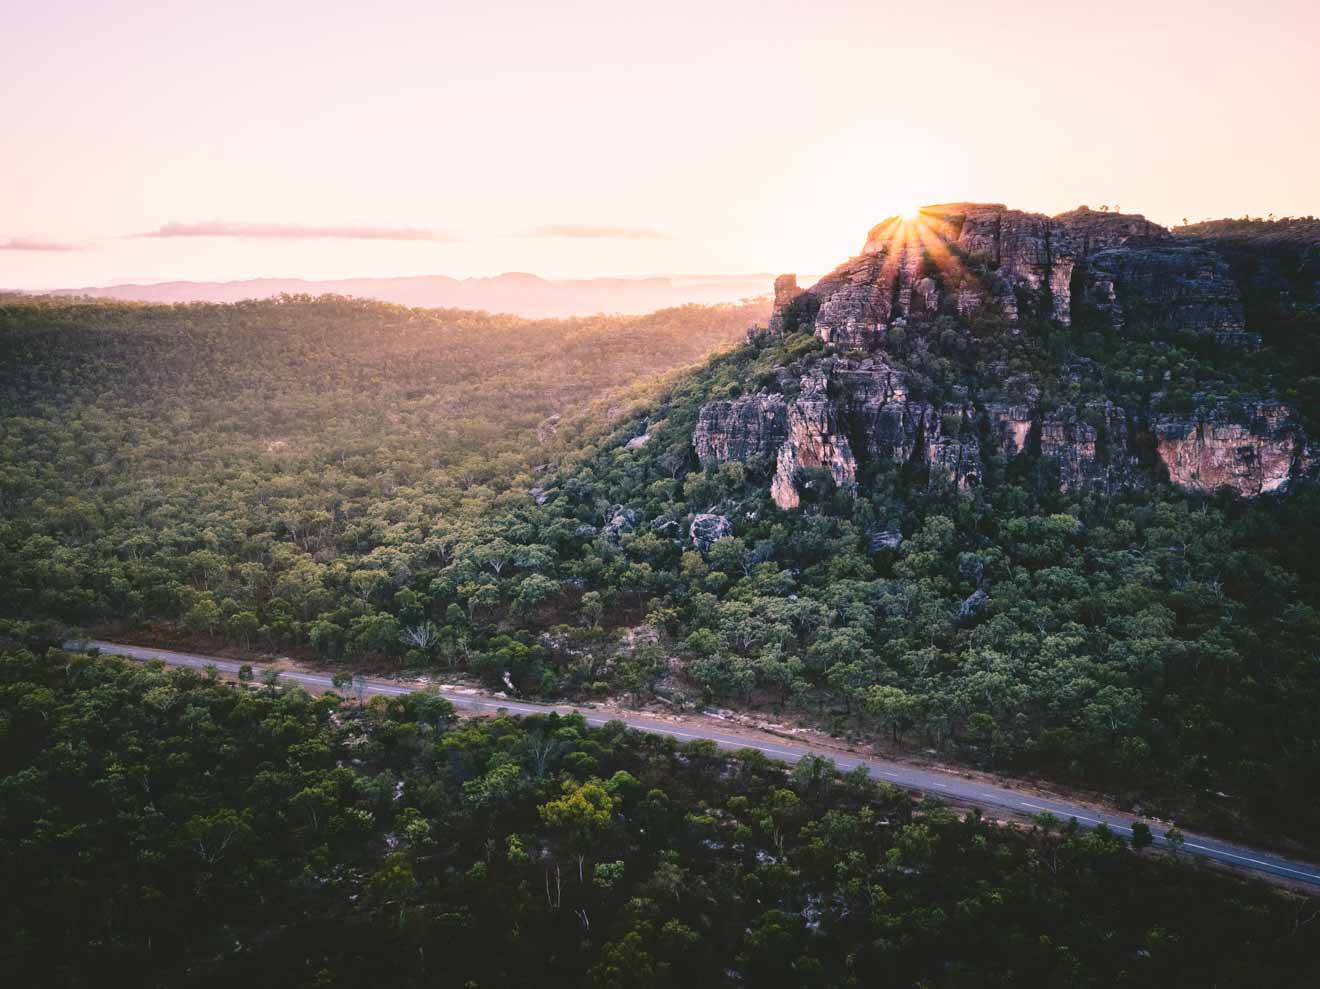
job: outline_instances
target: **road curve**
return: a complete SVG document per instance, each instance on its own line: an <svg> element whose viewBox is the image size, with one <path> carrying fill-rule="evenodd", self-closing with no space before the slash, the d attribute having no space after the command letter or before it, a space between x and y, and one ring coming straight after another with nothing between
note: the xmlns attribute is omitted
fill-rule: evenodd
<svg viewBox="0 0 1320 989"><path fill-rule="evenodd" d="M437 692L459 709L475 713L503 711L513 714L577 713L595 727L616 719L635 730L688 740L708 739L724 750L754 749L784 763L795 763L809 754L829 758L844 771L865 765L874 779L988 809L993 808L1027 816L1048 812L1064 821L1074 817L1082 826L1094 828L1102 823L1121 835L1131 836L1131 817L1058 798L1017 791L953 773L912 767L901 763L846 753L798 741L754 739L704 726L685 724L683 730L663 721L632 714L608 717L567 705L545 705L442 689ZM1320 889L1320 866L1212 838L1187 832L1182 850L1242 871L1257 873ZM69 649L85 651L95 649L105 654L202 670L212 666L222 673L238 674L242 661L94 640L80 640L64 644ZM280 681L318 690L333 690L331 675L281 669ZM366 695L405 695L419 688L367 677L362 690ZM1163 826L1149 821L1156 846L1169 846ZM257 664L250 664L259 679L265 668Z"/></svg>

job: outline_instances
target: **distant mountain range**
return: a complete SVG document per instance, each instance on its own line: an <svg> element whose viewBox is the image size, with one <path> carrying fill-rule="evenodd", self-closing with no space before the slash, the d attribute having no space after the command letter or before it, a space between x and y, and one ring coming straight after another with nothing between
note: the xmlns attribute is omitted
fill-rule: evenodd
<svg viewBox="0 0 1320 989"><path fill-rule="evenodd" d="M714 304L770 295L773 277L767 274L696 276L673 275L637 278L599 278L576 280L550 280L528 273L506 273L492 277L457 279L444 276L428 276L319 280L264 278L225 282L178 281L54 290L43 294L80 296L161 303L198 301L225 302L268 298L284 294L334 294L375 299L414 307L470 309L532 317L560 317L604 312L638 314L690 303Z"/></svg>

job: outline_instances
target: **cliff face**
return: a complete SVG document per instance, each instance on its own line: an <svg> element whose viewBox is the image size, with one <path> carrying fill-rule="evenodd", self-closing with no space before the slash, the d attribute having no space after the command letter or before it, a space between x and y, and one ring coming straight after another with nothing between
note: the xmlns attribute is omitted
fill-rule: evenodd
<svg viewBox="0 0 1320 989"><path fill-rule="evenodd" d="M1311 453L1300 445L1300 431L1292 410L1281 403L1261 401L1235 408L1225 402L1204 408L1189 416L1158 415L1153 425L1159 457L1174 482L1188 489L1208 492L1227 485L1247 497L1282 490L1297 473L1311 463Z"/></svg>
<svg viewBox="0 0 1320 989"><path fill-rule="evenodd" d="M840 488L856 485L860 461L889 461L963 488L981 483L989 467L1028 455L1055 464L1062 490L1112 493L1161 472L1188 490L1212 491L1224 485L1247 497L1280 490L1312 466L1311 447L1292 408L1261 398L1231 404L1206 395L1186 416L1163 413L1152 403L1128 409L1105 399L1049 408L1035 398L1010 403L995 394L961 394L956 401L935 402L919 396L885 351L887 335L894 329L937 317L966 328L979 318L995 318L1011 332L1029 317L1070 325L1074 319L1102 319L1118 332L1136 323L1182 331L1236 345L1252 335L1245 333L1243 300L1224 257L1200 244L1180 241L1142 216L1079 210L1053 217L1010 210L1000 204L959 204L925 208L915 221L888 220L871 230L860 254L803 291L791 275L777 279L771 333L812 332L825 342L831 353L802 378L797 399L769 393L703 407L693 439L701 463L773 457L772 497L783 508L798 507L810 470L825 469Z"/></svg>
<svg viewBox="0 0 1320 989"><path fill-rule="evenodd" d="M896 321L948 316L996 315L1012 323L1026 316L1052 318L1067 326L1083 304L1108 314L1118 326L1128 319L1216 334L1244 332L1242 300L1223 258L1194 244L1177 242L1167 230L1138 216L1082 209L1052 217L1008 209L1000 204L962 204L927 207L913 220L890 219L871 230L861 252L806 291L781 292L777 281L773 331L809 328L826 341L843 347L869 349L883 345L884 335Z"/></svg>
<svg viewBox="0 0 1320 989"><path fill-rule="evenodd" d="M692 442L702 463L732 461L747 463L758 456L775 456L787 436L787 404L781 395L761 395L746 399L710 403L702 408Z"/></svg>

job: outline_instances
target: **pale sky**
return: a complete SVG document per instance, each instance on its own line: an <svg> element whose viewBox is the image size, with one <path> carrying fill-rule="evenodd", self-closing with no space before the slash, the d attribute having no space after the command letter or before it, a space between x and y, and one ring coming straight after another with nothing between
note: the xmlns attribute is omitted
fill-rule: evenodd
<svg viewBox="0 0 1320 989"><path fill-rule="evenodd" d="M0 60L0 286L42 288L153 280L533 272L550 277L825 270L859 250L870 224L923 203L974 199L1048 212L1108 202L1164 223L1224 216L1320 213L1320 15L1313 0L1070 3L1065 0L915 0L909 3L602 2L512 5L492 2L287 0L249 2L0 0L4 55Z"/></svg>

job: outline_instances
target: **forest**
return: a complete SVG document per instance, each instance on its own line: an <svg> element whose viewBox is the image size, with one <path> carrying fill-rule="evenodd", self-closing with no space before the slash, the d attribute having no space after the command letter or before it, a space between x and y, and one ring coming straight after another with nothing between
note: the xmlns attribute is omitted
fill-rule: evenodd
<svg viewBox="0 0 1320 989"><path fill-rule="evenodd" d="M292 299L235 306L171 307L12 301L3 309L0 595L7 616L216 650L292 655L340 666L464 676L532 698L602 699L681 710L708 705L767 711L898 753L913 751L1095 791L1117 805L1230 837L1315 854L1320 815L1320 731L1310 713L1320 702L1320 533L1314 488L1260 501L1186 494L1159 480L1108 496L1060 493L1048 463L1021 457L970 491L951 490L895 465L870 465L855 495L819 478L801 509L783 513L766 497L768 463L700 468L690 442L698 408L829 359L812 335L756 336L687 373L662 374L740 338L762 308L687 308L648 316L550 323L332 299ZM1124 335L1044 324L1013 334L991 321L968 328L938 323L891 335L891 354L932 395L996 374L1062 403L1098 392L1135 396L1168 379L1160 400L1175 408L1199 391L1286 391L1318 434L1320 374L1314 314L1274 317L1261 350L1225 361L1200 342L1127 329ZM693 517L713 510L732 519L733 533L701 551L686 537ZM989 588L976 616L960 607L977 588ZM877 530L902 534L897 550L874 545Z"/></svg>
<svg viewBox="0 0 1320 989"><path fill-rule="evenodd" d="M296 298L229 305L154 306L13 296L0 298L0 612L19 618L45 617L76 624L178 622L190 634L225 638L238 645L288 648L306 641L317 616L353 600L369 606L413 585L451 552L459 523L512 499L519 501L557 448L598 432L656 389L663 376L733 342L766 311L764 305L680 308L645 316L542 321L451 310L420 310L340 298ZM370 606L359 610L362 647L387 654L391 650Z"/></svg>
<svg viewBox="0 0 1320 989"><path fill-rule="evenodd" d="M360 706L275 685L235 685L197 673L61 652L39 634L5 623L0 635L0 870L6 892L0 962L13 984L28 986L578 986L620 987L711 986L1306 986L1320 978L1315 902L1129 846L1114 835L1043 817L1030 824L999 824L974 811L959 812L809 758L790 772L751 751L721 757L710 747L557 716L457 721L449 702L424 692Z"/></svg>

